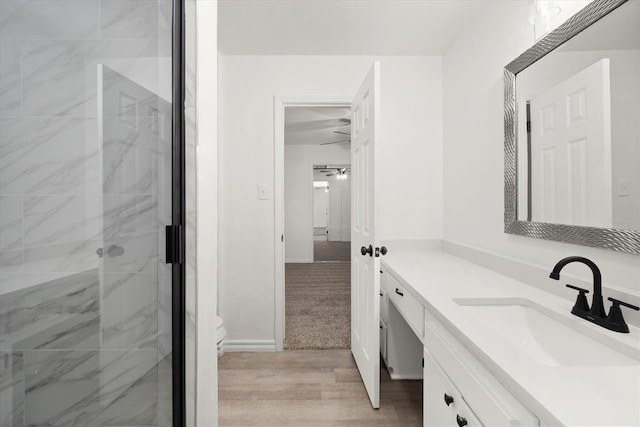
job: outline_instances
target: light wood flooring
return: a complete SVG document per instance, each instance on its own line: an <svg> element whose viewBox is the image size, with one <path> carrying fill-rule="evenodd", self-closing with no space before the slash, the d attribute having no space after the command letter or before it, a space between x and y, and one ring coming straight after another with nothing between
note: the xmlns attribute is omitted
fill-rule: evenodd
<svg viewBox="0 0 640 427"><path fill-rule="evenodd" d="M350 350L292 350L275 353L227 353L219 359L219 426L300 426L319 427L338 426L359 427L364 426L409 427L422 425L422 381L409 381L391 380L383 364L381 371L381 396L379 409L372 409Z"/></svg>

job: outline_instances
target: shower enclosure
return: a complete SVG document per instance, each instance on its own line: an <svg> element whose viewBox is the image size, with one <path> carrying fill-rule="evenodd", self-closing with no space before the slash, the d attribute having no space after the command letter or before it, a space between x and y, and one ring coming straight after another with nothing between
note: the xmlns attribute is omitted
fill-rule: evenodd
<svg viewBox="0 0 640 427"><path fill-rule="evenodd" d="M184 222L184 156L182 130L182 0L0 0L0 426L180 426L184 424L184 275L181 226Z"/></svg>

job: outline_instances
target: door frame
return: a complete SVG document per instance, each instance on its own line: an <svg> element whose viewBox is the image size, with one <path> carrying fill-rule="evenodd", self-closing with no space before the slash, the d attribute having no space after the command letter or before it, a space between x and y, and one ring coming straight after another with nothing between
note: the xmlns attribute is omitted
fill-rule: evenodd
<svg viewBox="0 0 640 427"><path fill-rule="evenodd" d="M275 262L274 268L275 280L275 311L274 316L275 322L275 350L280 351L284 350L285 327L285 278L284 274L285 258L284 229L284 147L285 107L351 107L352 96L324 96L310 95L308 96L274 96L274 103L274 218L275 222L274 231L274 240Z"/></svg>

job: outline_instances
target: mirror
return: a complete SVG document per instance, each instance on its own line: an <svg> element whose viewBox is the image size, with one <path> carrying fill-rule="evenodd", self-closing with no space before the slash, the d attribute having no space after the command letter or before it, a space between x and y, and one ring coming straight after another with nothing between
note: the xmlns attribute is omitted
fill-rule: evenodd
<svg viewBox="0 0 640 427"><path fill-rule="evenodd" d="M640 1L626 1L596 0L511 63L505 69L505 232L612 249L632 253L640 253Z"/></svg>

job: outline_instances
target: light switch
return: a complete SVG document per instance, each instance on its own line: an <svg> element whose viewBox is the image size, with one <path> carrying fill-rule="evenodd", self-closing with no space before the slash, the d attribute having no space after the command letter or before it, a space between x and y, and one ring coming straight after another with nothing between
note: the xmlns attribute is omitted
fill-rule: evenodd
<svg viewBox="0 0 640 427"><path fill-rule="evenodd" d="M628 181L620 181L618 184L618 196L621 197L627 197L630 195L629 190L629 185Z"/></svg>
<svg viewBox="0 0 640 427"><path fill-rule="evenodd" d="M258 187L258 199L261 200L267 200L270 198L269 189L268 185L264 184L260 184Z"/></svg>

